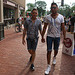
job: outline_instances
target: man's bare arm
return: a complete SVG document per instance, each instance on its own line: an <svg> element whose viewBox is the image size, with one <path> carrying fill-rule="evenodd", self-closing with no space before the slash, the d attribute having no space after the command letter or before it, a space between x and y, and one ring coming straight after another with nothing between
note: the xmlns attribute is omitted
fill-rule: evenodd
<svg viewBox="0 0 75 75"><path fill-rule="evenodd" d="M23 40L25 37L26 33L26 29L24 27L23 34Z"/></svg>
<svg viewBox="0 0 75 75"><path fill-rule="evenodd" d="M43 38L46 31L48 23L44 23L44 25L42 33L42 36Z"/></svg>
<svg viewBox="0 0 75 75"><path fill-rule="evenodd" d="M66 37L66 32L65 27L63 22L61 25L64 37L65 40Z"/></svg>
<svg viewBox="0 0 75 75"><path fill-rule="evenodd" d="M24 39L26 35L26 29L24 28L23 32L22 43L23 45L25 43L25 39Z"/></svg>

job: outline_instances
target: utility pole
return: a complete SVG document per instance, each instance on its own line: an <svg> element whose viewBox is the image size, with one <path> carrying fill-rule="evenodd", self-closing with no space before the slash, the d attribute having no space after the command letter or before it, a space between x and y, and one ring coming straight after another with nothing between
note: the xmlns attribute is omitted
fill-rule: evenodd
<svg viewBox="0 0 75 75"><path fill-rule="evenodd" d="M61 0L61 6L64 6L64 0Z"/></svg>
<svg viewBox="0 0 75 75"><path fill-rule="evenodd" d="M53 1L54 3L54 0Z"/></svg>
<svg viewBox="0 0 75 75"><path fill-rule="evenodd" d="M58 5L62 2L57 2L58 7L60 6Z"/></svg>
<svg viewBox="0 0 75 75"><path fill-rule="evenodd" d="M36 6L36 0L35 1L35 8Z"/></svg>

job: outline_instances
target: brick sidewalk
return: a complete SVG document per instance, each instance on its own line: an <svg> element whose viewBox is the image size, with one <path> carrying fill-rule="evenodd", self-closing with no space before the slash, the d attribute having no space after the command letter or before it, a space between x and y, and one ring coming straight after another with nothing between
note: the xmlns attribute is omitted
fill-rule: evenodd
<svg viewBox="0 0 75 75"><path fill-rule="evenodd" d="M47 65L46 62L47 64L46 57L46 43L41 43L40 37L39 40L38 45L36 53L35 66L35 70L34 72L30 71L29 67L26 67L26 65L29 59L29 55L30 56L27 50L26 44L24 47L21 42L22 40L22 32L18 33L15 33L15 32L14 28L10 28L10 29L7 30L6 28L5 33L5 39L1 41L0 42L0 75L44 75L44 71L45 71ZM59 52L57 56L57 64L55 66L51 64L51 71L49 75L75 75L75 56L72 57L65 54L62 54L62 42L60 45ZM52 57L51 60L53 57L53 51L52 53ZM52 59L51 62L52 64Z"/></svg>

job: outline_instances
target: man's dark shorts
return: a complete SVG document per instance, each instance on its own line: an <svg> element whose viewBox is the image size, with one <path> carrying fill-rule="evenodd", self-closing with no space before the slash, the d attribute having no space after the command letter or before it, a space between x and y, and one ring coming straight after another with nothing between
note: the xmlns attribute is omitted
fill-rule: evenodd
<svg viewBox="0 0 75 75"><path fill-rule="evenodd" d="M27 38L27 49L30 50L34 50L35 51L37 46L38 40L38 38L34 39Z"/></svg>

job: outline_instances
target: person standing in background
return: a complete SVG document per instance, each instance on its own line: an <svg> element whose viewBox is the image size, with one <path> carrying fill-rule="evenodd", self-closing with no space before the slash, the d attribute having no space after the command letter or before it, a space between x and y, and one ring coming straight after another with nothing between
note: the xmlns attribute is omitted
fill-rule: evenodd
<svg viewBox="0 0 75 75"><path fill-rule="evenodd" d="M19 32L21 32L22 20L22 16L20 14L19 21Z"/></svg>
<svg viewBox="0 0 75 75"><path fill-rule="evenodd" d="M71 26L70 31L73 32L75 31L74 29L75 23L75 13L73 17L71 17L70 22L71 22Z"/></svg>

